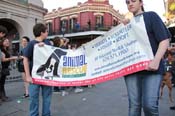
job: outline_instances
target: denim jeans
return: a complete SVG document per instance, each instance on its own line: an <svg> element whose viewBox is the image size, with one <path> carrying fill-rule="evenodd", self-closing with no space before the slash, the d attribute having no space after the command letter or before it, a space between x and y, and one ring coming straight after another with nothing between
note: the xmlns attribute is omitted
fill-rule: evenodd
<svg viewBox="0 0 175 116"><path fill-rule="evenodd" d="M39 99L40 87L42 90L42 116L50 116L51 114L50 109L51 101L52 91L52 87L48 86L40 85L32 84L31 83L29 87L30 103L30 116L39 116Z"/></svg>
<svg viewBox="0 0 175 116"><path fill-rule="evenodd" d="M145 115L146 116L159 116L158 106L159 96L159 92L162 79L162 75L158 74L148 74L134 73L136 74L132 74L125 77L125 80L128 93L129 107L129 116L141 116L141 113L142 107Z"/></svg>

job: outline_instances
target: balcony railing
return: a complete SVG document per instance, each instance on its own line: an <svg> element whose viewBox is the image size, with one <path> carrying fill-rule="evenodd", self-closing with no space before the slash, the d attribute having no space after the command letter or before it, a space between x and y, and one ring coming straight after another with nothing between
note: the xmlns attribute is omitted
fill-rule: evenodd
<svg viewBox="0 0 175 116"><path fill-rule="evenodd" d="M89 26L85 25L87 26L80 26L80 28L74 28L76 27L72 28L68 28L62 29L61 28L57 30L51 31L49 31L49 35L62 35L67 34L80 32L91 31L108 31L113 27L111 26L106 25L104 26L100 25L102 26L98 25L95 26L91 27L93 26ZM65 31L62 31L63 30Z"/></svg>

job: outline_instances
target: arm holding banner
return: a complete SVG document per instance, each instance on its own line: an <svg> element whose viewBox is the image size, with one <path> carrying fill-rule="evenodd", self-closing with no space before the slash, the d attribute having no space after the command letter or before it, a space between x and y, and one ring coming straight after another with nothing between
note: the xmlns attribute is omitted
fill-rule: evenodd
<svg viewBox="0 0 175 116"><path fill-rule="evenodd" d="M146 69L146 70L153 71L157 70L159 66L159 64L168 47L169 45L169 39L166 39L162 41L159 43L159 45L158 49L155 55L155 58L151 61Z"/></svg>
<svg viewBox="0 0 175 116"><path fill-rule="evenodd" d="M23 62L26 76L26 82L32 83L32 79L29 68L29 62L27 57L24 57Z"/></svg>

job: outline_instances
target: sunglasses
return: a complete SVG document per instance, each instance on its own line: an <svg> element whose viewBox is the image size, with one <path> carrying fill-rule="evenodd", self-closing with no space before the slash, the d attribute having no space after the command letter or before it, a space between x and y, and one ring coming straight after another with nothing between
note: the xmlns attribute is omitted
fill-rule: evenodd
<svg viewBox="0 0 175 116"><path fill-rule="evenodd" d="M126 0L126 4L130 4L132 2L136 2L136 0Z"/></svg>

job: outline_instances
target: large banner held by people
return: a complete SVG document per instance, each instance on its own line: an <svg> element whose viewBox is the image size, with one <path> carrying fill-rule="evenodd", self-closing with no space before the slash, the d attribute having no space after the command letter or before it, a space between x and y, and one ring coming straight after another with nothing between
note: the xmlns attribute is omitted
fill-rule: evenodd
<svg viewBox="0 0 175 116"><path fill-rule="evenodd" d="M76 50L68 50L62 49L55 47L44 45L44 47L40 47L37 45L35 45L34 52L34 59L32 73L32 78L34 83L39 84L55 86L75 86L96 84L117 78L122 77L129 74L143 70L154 57L151 48L148 38L143 19L143 16L138 18L130 21L130 23L126 25L121 24L115 27L108 32L101 36L81 46Z"/></svg>

